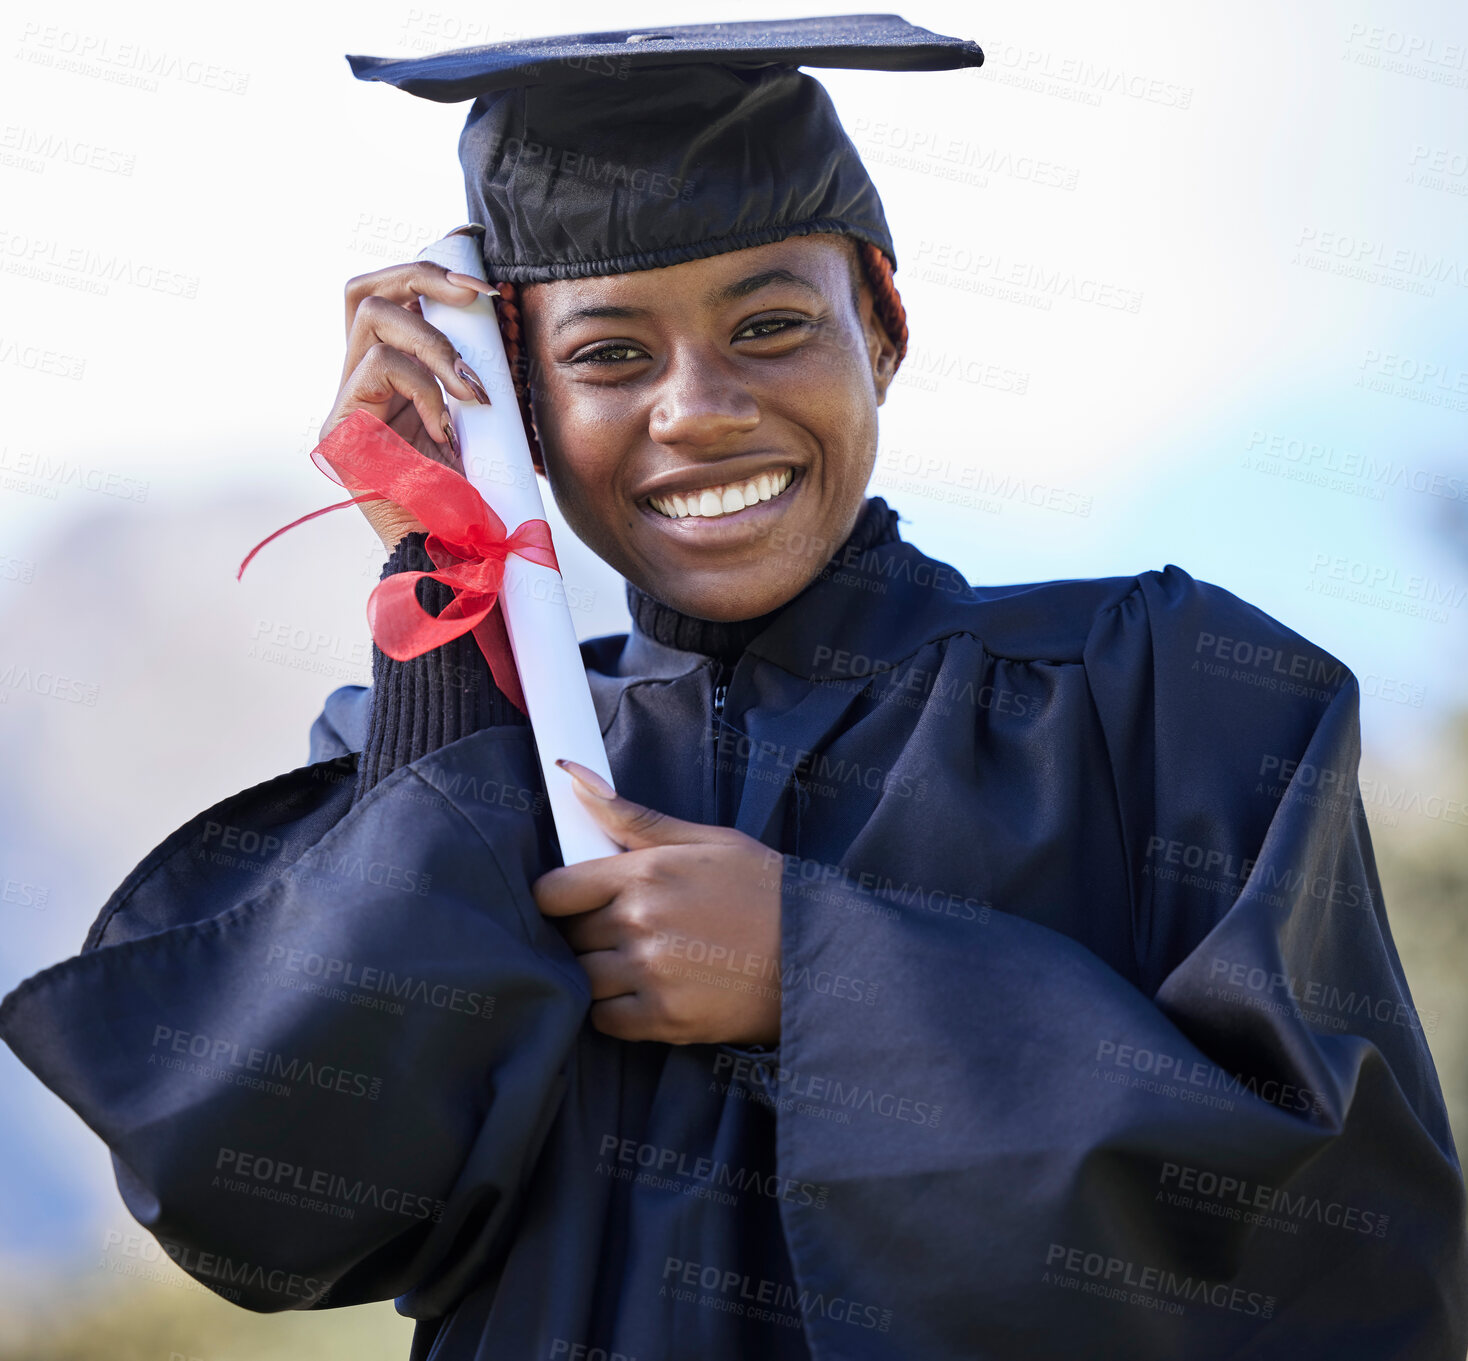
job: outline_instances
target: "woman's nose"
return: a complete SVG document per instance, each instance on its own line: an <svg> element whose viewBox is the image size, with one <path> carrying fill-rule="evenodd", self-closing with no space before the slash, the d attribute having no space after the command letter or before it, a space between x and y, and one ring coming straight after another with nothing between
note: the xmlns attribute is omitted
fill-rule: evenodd
<svg viewBox="0 0 1468 1361"><path fill-rule="evenodd" d="M713 445L733 435L754 430L760 421L759 403L732 367L703 352L681 356L669 365L649 413L649 433L655 441L669 445Z"/></svg>

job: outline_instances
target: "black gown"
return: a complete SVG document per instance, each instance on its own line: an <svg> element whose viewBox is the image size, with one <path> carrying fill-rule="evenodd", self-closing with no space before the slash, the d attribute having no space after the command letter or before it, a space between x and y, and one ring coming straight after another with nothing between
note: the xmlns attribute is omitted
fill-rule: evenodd
<svg viewBox="0 0 1468 1361"><path fill-rule="evenodd" d="M683 819L732 825L767 844L782 886L781 1036L776 1048L620 1042L590 1028L588 983L560 934L537 912L528 886L559 859L528 727L500 722L446 741L353 795L371 691L337 689L311 732L310 764L217 803L153 850L105 905L80 954L28 979L0 1004L0 1037L109 1144L126 1206L194 1279L257 1311L385 1300L417 1320L414 1360L729 1361L751 1356L881 1359L1313 1357L1459 1361L1468 1342L1465 1191L1435 1072L1390 933L1357 786L1358 685L1345 665L1244 601L1173 566L1128 577L983 588L897 539L841 554L745 644L733 667L634 630L581 645L618 790ZM745 967L689 952L687 962L737 986Z"/></svg>

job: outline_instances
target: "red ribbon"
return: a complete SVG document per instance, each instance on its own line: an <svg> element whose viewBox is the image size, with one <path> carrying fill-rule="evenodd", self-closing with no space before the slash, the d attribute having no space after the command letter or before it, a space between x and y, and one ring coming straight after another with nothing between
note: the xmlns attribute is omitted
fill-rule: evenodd
<svg viewBox="0 0 1468 1361"><path fill-rule="evenodd" d="M339 485L367 492L310 513L272 533L253 548L241 564L237 580L259 550L287 530L330 511L372 500L388 499L413 514L429 531L425 548L438 571L397 573L381 581L369 598L366 614L375 643L386 655L402 662L471 631L500 690L524 713L526 707L499 600L506 558L513 553L560 572L546 520L526 520L507 536L503 521L463 476L419 452L373 415L359 408L327 435L310 454L313 462ZM455 596L436 618L423 609L416 596L417 581L425 576L452 587ZM351 477L351 487L338 472Z"/></svg>

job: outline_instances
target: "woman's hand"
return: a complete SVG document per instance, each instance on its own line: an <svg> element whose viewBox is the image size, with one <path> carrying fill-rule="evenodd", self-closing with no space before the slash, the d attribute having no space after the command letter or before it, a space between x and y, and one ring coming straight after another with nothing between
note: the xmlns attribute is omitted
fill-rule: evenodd
<svg viewBox="0 0 1468 1361"><path fill-rule="evenodd" d="M493 293L491 286L428 261L413 261L351 278L345 286L347 348L341 384L334 406L319 432L322 439L357 408L367 411L424 454L462 473L463 469L440 384L461 401L490 401L481 381L464 362L446 336L422 318L420 298L424 296L453 305L467 305L479 293ZM405 534L425 529L413 515L390 501L362 502L361 509L389 552Z"/></svg>
<svg viewBox="0 0 1468 1361"><path fill-rule="evenodd" d="M776 1044L779 1040L781 981L781 875L770 873L771 849L735 829L682 821L617 796L607 799L591 791L598 776L575 762L562 763L576 777L577 794L624 853L551 870L536 880L531 889L539 910L556 921L592 983L591 1023L614 1038L672 1043Z"/></svg>

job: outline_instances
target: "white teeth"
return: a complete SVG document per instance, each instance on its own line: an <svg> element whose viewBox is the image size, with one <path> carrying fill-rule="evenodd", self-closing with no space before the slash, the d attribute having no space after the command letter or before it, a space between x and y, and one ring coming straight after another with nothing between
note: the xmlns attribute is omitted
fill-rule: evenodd
<svg viewBox="0 0 1468 1361"><path fill-rule="evenodd" d="M674 493L667 497L649 498L656 511L670 518L700 517L715 518L735 513L759 502L776 498L793 480L794 468L788 468L774 474L763 473L743 484L727 484L688 494Z"/></svg>

